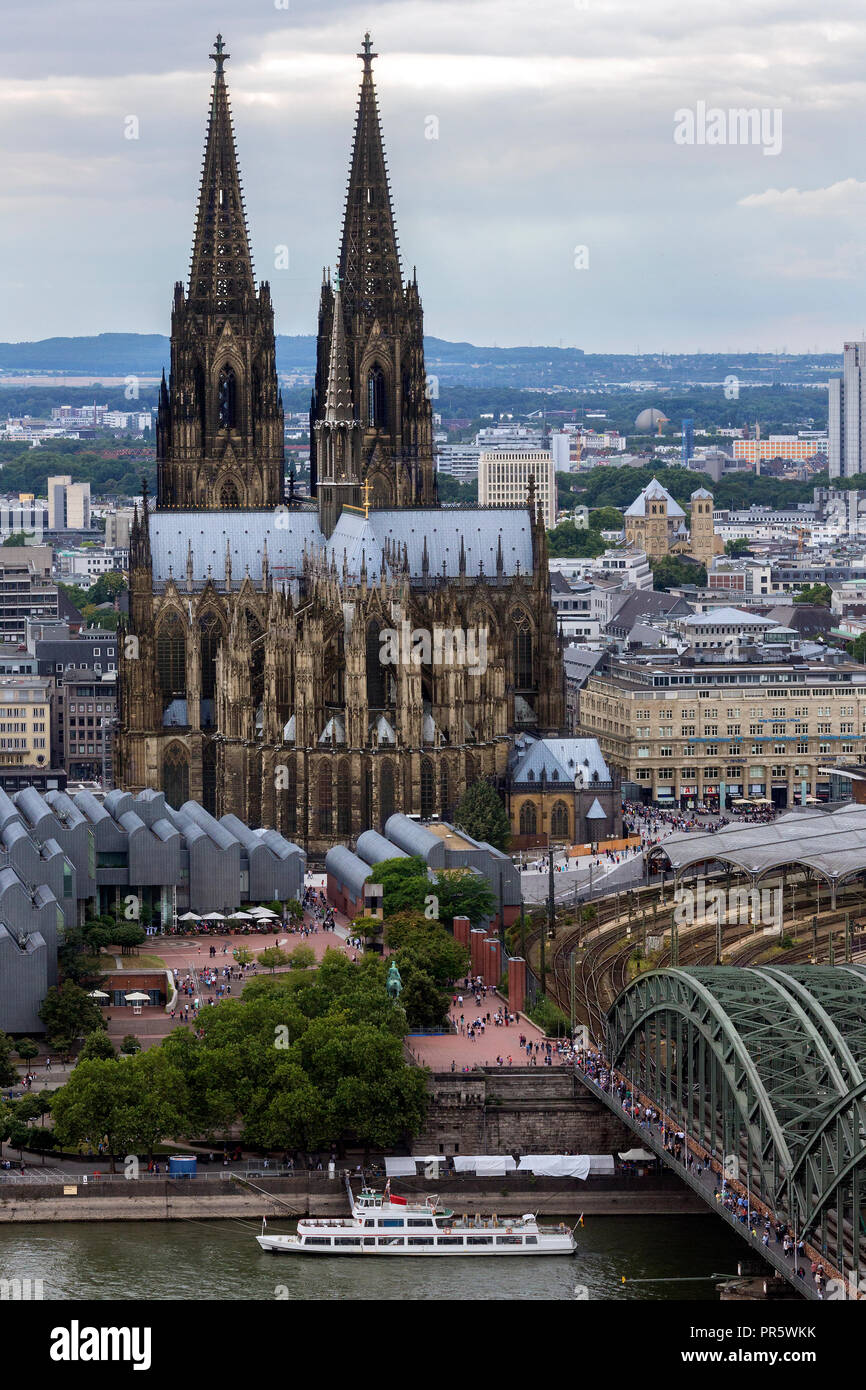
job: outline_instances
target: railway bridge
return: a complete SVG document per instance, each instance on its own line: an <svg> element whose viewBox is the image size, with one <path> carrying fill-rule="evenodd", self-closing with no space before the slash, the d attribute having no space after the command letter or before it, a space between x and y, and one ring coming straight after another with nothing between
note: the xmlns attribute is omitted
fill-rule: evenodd
<svg viewBox="0 0 866 1390"><path fill-rule="evenodd" d="M622 990L607 1013L604 1058L589 1057L576 1073L633 1131L641 1143L677 1171L694 1189L806 1297L818 1297L810 1269L813 1260L823 1265L829 1279L829 1297L866 1297L866 1270L861 1273L866 1179L866 967L848 964L839 966L685 967L647 971ZM762 1243L765 1218L784 1221L804 1248L799 1262L785 1255L772 1230L767 1248ZM744 1197L746 1206L729 1210L724 1197ZM758 1220L739 1221L745 1209L758 1214ZM647 1106L660 1115L656 1122L646 1120Z"/></svg>

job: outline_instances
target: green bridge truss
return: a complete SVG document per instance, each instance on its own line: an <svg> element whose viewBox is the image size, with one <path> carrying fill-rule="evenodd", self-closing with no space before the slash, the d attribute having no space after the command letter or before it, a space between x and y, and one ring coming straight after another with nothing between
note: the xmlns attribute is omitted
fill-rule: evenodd
<svg viewBox="0 0 866 1390"><path fill-rule="evenodd" d="M861 1232L866 1232L860 1194L866 1180L866 969L856 965L828 966L672 968L645 973L622 992L607 1015L607 1055L614 1066L726 1166L726 1170L812 1241L838 1268L860 1270Z"/></svg>

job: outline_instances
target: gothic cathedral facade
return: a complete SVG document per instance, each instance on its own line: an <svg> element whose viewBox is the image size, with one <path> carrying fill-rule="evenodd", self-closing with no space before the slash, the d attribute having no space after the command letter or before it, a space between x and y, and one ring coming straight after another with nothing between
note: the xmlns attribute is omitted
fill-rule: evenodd
<svg viewBox="0 0 866 1390"><path fill-rule="evenodd" d="M284 495L283 411L276 370L273 312L268 283L255 284L224 66L227 56L219 36L188 290L175 285L169 378L161 383L157 422L157 495L153 506L146 492L131 535L129 617L121 642L118 782L132 791L157 787L174 806L194 798L215 814L280 831L315 856L400 812L449 819L464 789L478 778L503 779L514 732L557 733L565 723L562 663L549 589L545 525L531 495L522 507L439 508L423 347L423 316L416 278L403 282L367 35L361 55L363 67L337 275L324 278L320 301L316 374L311 406L311 498Z"/></svg>

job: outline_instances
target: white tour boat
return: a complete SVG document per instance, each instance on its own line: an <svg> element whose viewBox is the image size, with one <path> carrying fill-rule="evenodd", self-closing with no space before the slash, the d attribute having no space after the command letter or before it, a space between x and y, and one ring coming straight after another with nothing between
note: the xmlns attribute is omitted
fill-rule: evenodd
<svg viewBox="0 0 866 1390"><path fill-rule="evenodd" d="M350 1218L299 1219L296 1234L270 1234L265 1219L257 1242L266 1252L320 1255L396 1255L407 1256L434 1255L570 1255L577 1249L573 1233L566 1225L539 1226L533 1213L512 1217L456 1215L429 1197L423 1205L391 1197L388 1184L384 1193L365 1188L355 1199L348 1184L352 1214Z"/></svg>

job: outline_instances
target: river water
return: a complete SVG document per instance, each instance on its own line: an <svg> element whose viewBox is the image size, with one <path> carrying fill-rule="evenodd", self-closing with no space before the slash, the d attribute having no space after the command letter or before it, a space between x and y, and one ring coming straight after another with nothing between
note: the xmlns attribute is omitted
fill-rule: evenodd
<svg viewBox="0 0 866 1390"><path fill-rule="evenodd" d="M573 1257L434 1259L274 1256L263 1253L254 1240L260 1225L238 1220L0 1225L0 1278L42 1280L44 1300L477 1300L714 1300L719 1298L710 1275L734 1275L745 1247L721 1221L709 1215L681 1217L589 1217L577 1231L578 1253ZM270 1231L291 1230L292 1222L271 1221Z"/></svg>

